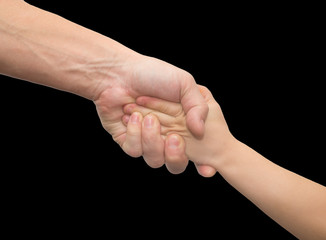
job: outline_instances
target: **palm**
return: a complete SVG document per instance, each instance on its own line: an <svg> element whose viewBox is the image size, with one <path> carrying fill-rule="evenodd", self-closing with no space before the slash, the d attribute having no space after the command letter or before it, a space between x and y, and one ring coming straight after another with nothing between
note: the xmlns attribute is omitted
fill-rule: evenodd
<svg viewBox="0 0 326 240"><path fill-rule="evenodd" d="M123 148L123 146L126 136L126 132L127 128L123 124L121 120L123 115L123 110L122 112L123 105L134 101L134 99L130 96L127 93L122 87L118 86L119 87L105 89L100 96L95 102L96 108L101 121L103 128L111 134L113 139Z"/></svg>

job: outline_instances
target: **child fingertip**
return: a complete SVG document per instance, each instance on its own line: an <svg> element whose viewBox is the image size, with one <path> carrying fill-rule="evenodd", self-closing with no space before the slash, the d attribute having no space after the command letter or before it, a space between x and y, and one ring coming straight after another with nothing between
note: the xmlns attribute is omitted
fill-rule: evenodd
<svg viewBox="0 0 326 240"><path fill-rule="evenodd" d="M130 119L130 115L124 114L126 115L123 115L122 119L122 123L126 126L127 126Z"/></svg>
<svg viewBox="0 0 326 240"><path fill-rule="evenodd" d="M147 103L146 102L147 97L145 96L141 96L137 98L136 101L137 104L143 106Z"/></svg>
<svg viewBox="0 0 326 240"><path fill-rule="evenodd" d="M138 97L137 99L136 97L136 102L138 105L142 105L143 103L143 97Z"/></svg>

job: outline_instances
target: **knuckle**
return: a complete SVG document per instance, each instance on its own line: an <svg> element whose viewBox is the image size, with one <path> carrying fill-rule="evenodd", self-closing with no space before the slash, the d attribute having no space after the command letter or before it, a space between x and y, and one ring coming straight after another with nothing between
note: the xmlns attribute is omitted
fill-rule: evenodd
<svg viewBox="0 0 326 240"><path fill-rule="evenodd" d="M184 79L187 81L191 81L191 82L195 81L195 79L193 75L187 71L184 71L184 77L185 75Z"/></svg>

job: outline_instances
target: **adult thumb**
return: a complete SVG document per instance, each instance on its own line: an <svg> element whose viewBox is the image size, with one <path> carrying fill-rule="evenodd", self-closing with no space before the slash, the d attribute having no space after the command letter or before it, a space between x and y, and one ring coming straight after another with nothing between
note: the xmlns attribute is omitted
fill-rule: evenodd
<svg viewBox="0 0 326 240"><path fill-rule="evenodd" d="M204 134L205 130L205 122L208 112L208 106L204 98L200 92L198 87L193 77L190 74L190 77L186 78L181 87L181 103L186 114L186 119L187 127L196 138L202 138Z"/></svg>

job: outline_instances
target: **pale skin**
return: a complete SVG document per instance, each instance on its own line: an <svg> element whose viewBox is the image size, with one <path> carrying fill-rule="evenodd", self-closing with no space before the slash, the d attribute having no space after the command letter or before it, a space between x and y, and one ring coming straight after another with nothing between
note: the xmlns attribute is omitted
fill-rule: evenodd
<svg viewBox="0 0 326 240"><path fill-rule="evenodd" d="M81 96L94 102L100 119L103 126L127 154L133 157L143 156L149 166L156 168L166 164L172 173L179 173L185 170L188 162L182 150L176 151L169 151L169 145L157 138L155 144L150 144L145 134L141 140L142 144L135 146L130 144L131 139L126 135L127 129L121 121L124 105L135 101L138 96L144 95L153 96L175 102L180 102L185 110L188 127L197 138L201 138L204 133L204 122L207 115L208 107L198 90L194 79L191 74L166 62L155 58L142 55L107 37L69 21L59 16L30 5L21 0L0 0L0 73L5 75L54 88ZM210 166L198 166L199 173L204 176L212 176L216 172ZM177 163L169 161L173 158Z"/></svg>
<svg viewBox="0 0 326 240"><path fill-rule="evenodd" d="M125 115L123 119L128 128L127 132L136 132L130 120L135 116L144 116L143 125L145 129L155 128L159 130L163 139L167 137L184 147L187 156L190 160L199 165L207 165L211 166L224 177L226 181L251 201L267 215L299 239L306 240L326 240L326 187L294 173L275 164L235 138L229 130L220 107L206 87L198 86L209 107L209 111L206 123L206 131L204 137L200 140L195 138L186 126L185 114L180 104L145 96L137 98L136 104L129 104L124 107Z"/></svg>

